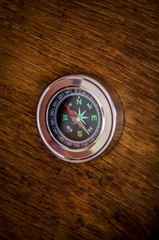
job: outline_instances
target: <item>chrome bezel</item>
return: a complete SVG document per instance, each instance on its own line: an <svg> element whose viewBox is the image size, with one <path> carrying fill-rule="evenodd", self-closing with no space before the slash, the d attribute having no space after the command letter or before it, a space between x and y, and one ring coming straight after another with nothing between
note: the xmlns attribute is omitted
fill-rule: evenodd
<svg viewBox="0 0 159 240"><path fill-rule="evenodd" d="M38 103L37 110L37 125L39 133L42 139L46 145L54 155L66 161L73 162L83 162L88 161L100 155L106 150L111 148L116 143L120 136L122 130L123 124L123 112L121 104L119 99L116 93L108 83L104 82L104 87L98 82L92 78L87 76L81 75L69 75L60 78L51 83L45 90L42 94ZM73 87L82 89L86 91L92 95L98 103L101 112L102 118L102 125L101 130L97 138L92 144L84 148L78 149L72 149L65 146L61 144L52 137L48 129L46 119L46 114L50 101L53 97L55 95L66 88L75 88Z"/></svg>

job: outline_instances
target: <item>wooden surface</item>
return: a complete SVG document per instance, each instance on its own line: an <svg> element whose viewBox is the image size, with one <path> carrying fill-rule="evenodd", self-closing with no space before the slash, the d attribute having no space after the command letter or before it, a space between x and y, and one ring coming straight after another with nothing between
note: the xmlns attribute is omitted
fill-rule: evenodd
<svg viewBox="0 0 159 240"><path fill-rule="evenodd" d="M159 227L159 153L158 149L159 129L158 115L159 111L159 89L158 85L159 71L159 2L154 0L119 0L115 1L93 0L24 0L1 0L0 30L0 93L1 97L0 126L0 240L19 240L104 240L137 240L151 240L158 239ZM109 154L89 162L81 164L71 164L58 159L49 152L42 142L37 132L35 119L37 103L41 93L50 82L58 77L73 73L94 74L109 82L117 92L122 102L125 114L125 121L123 134L118 144Z"/></svg>

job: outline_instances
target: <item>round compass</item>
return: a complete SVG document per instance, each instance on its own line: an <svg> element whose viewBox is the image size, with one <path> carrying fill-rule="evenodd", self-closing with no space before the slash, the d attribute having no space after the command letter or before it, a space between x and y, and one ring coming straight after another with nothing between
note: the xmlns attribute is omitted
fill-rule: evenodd
<svg viewBox="0 0 159 240"><path fill-rule="evenodd" d="M69 75L56 80L47 87L40 98L37 109L37 125L40 135L47 147L51 150L53 154L64 160L74 162L82 162L90 160L96 157L105 151L113 147L119 138L122 130L123 122L123 113L120 101L117 95L110 85L104 82L105 86L103 86L95 80L89 77L82 75Z"/></svg>

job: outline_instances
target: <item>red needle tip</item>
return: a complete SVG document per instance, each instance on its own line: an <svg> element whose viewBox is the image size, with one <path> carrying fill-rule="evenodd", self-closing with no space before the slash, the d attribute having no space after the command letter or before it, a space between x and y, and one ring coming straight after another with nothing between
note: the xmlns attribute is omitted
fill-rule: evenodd
<svg viewBox="0 0 159 240"><path fill-rule="evenodd" d="M73 112L72 111L65 103L64 105L71 116L72 117L78 117L78 115L77 115Z"/></svg>

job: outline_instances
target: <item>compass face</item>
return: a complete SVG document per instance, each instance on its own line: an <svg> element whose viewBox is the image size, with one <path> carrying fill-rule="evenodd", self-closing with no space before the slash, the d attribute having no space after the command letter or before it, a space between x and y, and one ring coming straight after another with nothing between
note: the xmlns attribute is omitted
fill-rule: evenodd
<svg viewBox="0 0 159 240"><path fill-rule="evenodd" d="M101 129L102 121L100 109L98 104L94 98L91 94L81 89L73 88L69 88L71 89L66 89L62 91L55 96L53 98L50 102L47 111L47 115L46 117L48 129L54 139L60 143L65 146L73 149L77 149L86 147L91 144L95 141L99 134Z"/></svg>

